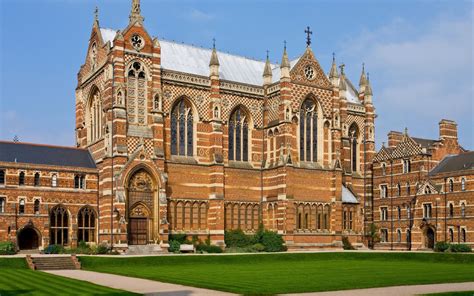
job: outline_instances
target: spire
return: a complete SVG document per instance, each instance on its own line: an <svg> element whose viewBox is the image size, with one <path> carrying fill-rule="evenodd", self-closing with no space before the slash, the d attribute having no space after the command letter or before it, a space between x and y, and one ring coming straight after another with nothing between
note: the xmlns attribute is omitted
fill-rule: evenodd
<svg viewBox="0 0 474 296"><path fill-rule="evenodd" d="M218 76L219 74L219 67L220 65L219 60L217 54L215 43L215 38L213 38L213 47L209 64L210 68L210 72L211 76Z"/></svg>
<svg viewBox="0 0 474 296"><path fill-rule="evenodd" d="M263 76L264 80L264 85L271 84L272 80L272 72L271 65L269 59L269 51L267 50L266 60L264 68Z"/></svg>
<svg viewBox="0 0 474 296"><path fill-rule="evenodd" d="M367 73L367 81L365 89L365 95L369 95L372 96L373 94L372 89L370 83L369 77L369 73Z"/></svg>
<svg viewBox="0 0 474 296"><path fill-rule="evenodd" d="M211 56L211 60L210 61L209 66L218 66L220 65L219 62L215 45L215 38L213 38L213 48Z"/></svg>
<svg viewBox="0 0 474 296"><path fill-rule="evenodd" d="M329 74L329 78L331 79L334 78L338 78L339 76L337 69L336 63L335 60L335 53L333 53L333 56L331 69Z"/></svg>
<svg viewBox="0 0 474 296"><path fill-rule="evenodd" d="M98 22L99 18L99 11L97 6L96 5L94 12L94 21L97 22Z"/></svg>
<svg viewBox="0 0 474 296"><path fill-rule="evenodd" d="M365 91L365 87L367 83L367 81L365 73L365 65L363 62L362 66L362 70L359 82L359 92L361 93Z"/></svg>
<svg viewBox="0 0 474 296"><path fill-rule="evenodd" d="M345 65L344 63L339 66L339 67L341 71L341 75L339 81L339 89L342 91L346 91L347 89L345 80L345 76L344 69Z"/></svg>
<svg viewBox="0 0 474 296"><path fill-rule="evenodd" d="M130 24L137 22L141 23L145 20L144 19L141 15L140 0L132 0L132 3L131 10L129 18L130 20Z"/></svg>
<svg viewBox="0 0 474 296"><path fill-rule="evenodd" d="M284 49L280 67L280 79L286 78L290 78L290 71L291 65L289 61L287 52L286 47L286 39L284 42Z"/></svg>

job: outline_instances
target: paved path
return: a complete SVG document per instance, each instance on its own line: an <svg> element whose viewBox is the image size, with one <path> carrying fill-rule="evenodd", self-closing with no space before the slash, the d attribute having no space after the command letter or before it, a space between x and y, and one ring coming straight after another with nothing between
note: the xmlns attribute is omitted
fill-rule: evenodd
<svg viewBox="0 0 474 296"><path fill-rule="evenodd" d="M285 294L288 296L304 295L305 296L348 296L346 295L355 296L408 296L432 293L436 293L460 291L474 291L474 282L468 282L466 283L435 284L425 285L397 286L376 288L348 290L324 292L305 293L293 294Z"/></svg>
<svg viewBox="0 0 474 296"><path fill-rule="evenodd" d="M200 296L234 295L234 294L218 291L192 287L149 280L97 272L81 270L51 270L46 272L57 275L85 281L100 285L147 295L186 296ZM456 291L474 291L474 282L468 282L466 283L434 284L428 285L421 285L399 286L364 289L347 290L324 292L318 292L291 294L286 294L286 296L300 295L311 296L344 296L348 295L353 296L407 296L431 293L436 293Z"/></svg>
<svg viewBox="0 0 474 296"><path fill-rule="evenodd" d="M146 295L186 296L203 296L226 295L233 295L233 294L217 291L198 288L180 285L164 283L150 280L136 278L103 273L81 270L53 270L44 272L52 274L89 282L100 285Z"/></svg>

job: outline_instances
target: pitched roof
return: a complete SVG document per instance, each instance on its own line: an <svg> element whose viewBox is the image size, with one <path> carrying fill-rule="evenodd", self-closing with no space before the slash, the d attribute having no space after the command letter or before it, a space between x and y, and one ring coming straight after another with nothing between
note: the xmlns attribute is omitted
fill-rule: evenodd
<svg viewBox="0 0 474 296"><path fill-rule="evenodd" d="M422 148L428 148L432 146L438 140L427 139L412 137L413 140L420 145L421 145Z"/></svg>
<svg viewBox="0 0 474 296"><path fill-rule="evenodd" d="M71 147L67 147L51 146L27 143L20 143L0 141L0 161L4 162L23 163L60 166L90 168L96 168L95 162L87 149L83 149Z"/></svg>
<svg viewBox="0 0 474 296"><path fill-rule="evenodd" d="M359 203L359 202L355 196L350 189L349 190L346 186L342 185L342 202L345 203Z"/></svg>
<svg viewBox="0 0 474 296"><path fill-rule="evenodd" d="M429 175L433 175L441 173L460 171L469 170L474 170L474 151L470 151L472 152L468 152L455 155L451 155L447 156L435 167L430 171Z"/></svg>

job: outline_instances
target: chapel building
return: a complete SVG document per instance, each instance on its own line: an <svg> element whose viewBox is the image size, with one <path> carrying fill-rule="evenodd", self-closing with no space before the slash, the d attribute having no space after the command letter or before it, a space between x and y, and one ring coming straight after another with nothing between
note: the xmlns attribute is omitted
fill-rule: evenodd
<svg viewBox="0 0 474 296"><path fill-rule="evenodd" d="M0 141L0 241L11 240L21 249L42 249L53 243L73 247L82 241L95 244L105 243L116 249L131 252L158 252L167 250L170 234L185 234L224 247L224 231L240 229L249 234L256 232L260 225L281 235L289 249L341 248L344 236L356 247L366 247L372 222L382 239L377 248L424 248L443 238L473 243L472 206L474 199L472 153L464 151L457 141L456 123L445 120L440 122L440 140L417 139L394 131L389 136L389 146L375 152L375 113L371 84L363 66L357 89L345 75L343 65L337 67L334 56L328 75L324 72L311 48L310 31L307 27L307 44L291 60L284 45L280 64L256 60L219 51L215 45L208 49L153 37L145 27L139 0L132 0L128 26L120 31L101 27L96 13L83 65L79 69L75 100L77 148ZM438 215L436 219L423 217L425 204L431 204L431 215ZM442 188L452 188L448 195ZM399 220L394 217L399 206ZM392 193L400 188L397 198Z"/></svg>

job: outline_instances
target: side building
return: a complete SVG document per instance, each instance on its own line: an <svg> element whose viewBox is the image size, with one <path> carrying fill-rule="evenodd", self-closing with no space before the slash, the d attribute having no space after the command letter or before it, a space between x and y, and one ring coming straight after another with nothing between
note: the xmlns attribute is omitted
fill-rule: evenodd
<svg viewBox="0 0 474 296"><path fill-rule="evenodd" d="M375 247L381 249L432 249L436 241L460 242L474 245L474 152L467 152L458 143L456 122L448 120L441 120L439 124L439 140L417 138L409 136L407 131L403 133L391 131L388 135L388 147L383 146L375 156L373 166L374 175L373 179L374 193L373 208L374 222L379 231L380 241Z"/></svg>
<svg viewBox="0 0 474 296"><path fill-rule="evenodd" d="M97 219L99 214L98 203L98 173L95 163L87 149L8 142L0 142L0 241L14 241L19 249L42 249L51 244L74 246L80 241L96 242L99 234Z"/></svg>

